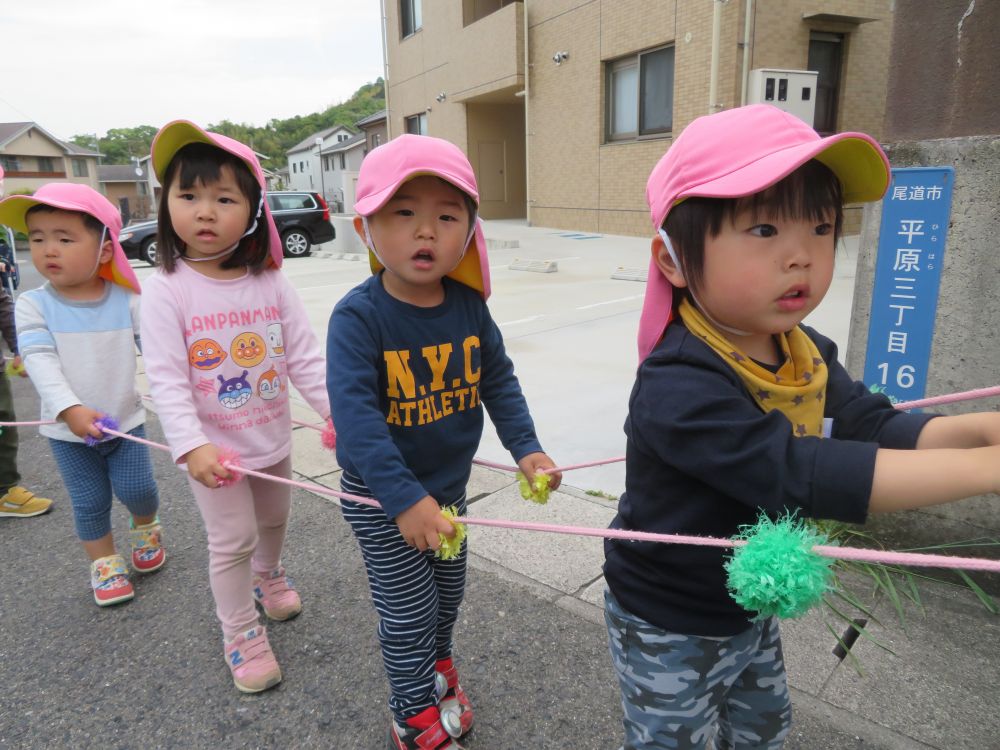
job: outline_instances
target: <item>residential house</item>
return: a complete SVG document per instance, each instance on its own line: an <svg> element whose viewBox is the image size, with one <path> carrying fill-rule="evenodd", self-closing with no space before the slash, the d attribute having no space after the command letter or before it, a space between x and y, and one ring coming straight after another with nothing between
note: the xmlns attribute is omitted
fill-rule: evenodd
<svg viewBox="0 0 1000 750"><path fill-rule="evenodd" d="M288 190L324 192L321 182L319 148L317 140L324 149L345 141L354 136L354 132L347 127L338 125L313 134L301 141L286 152L289 172Z"/></svg>
<svg viewBox="0 0 1000 750"><path fill-rule="evenodd" d="M365 135L365 154L388 140L387 110L383 109L355 122L355 126L361 130Z"/></svg>
<svg viewBox="0 0 1000 750"><path fill-rule="evenodd" d="M62 181L86 184L95 189L99 189L98 176L99 152L60 140L34 122L16 122L12 123L0 123L0 162L5 172L5 192L9 194L34 190L47 182Z"/></svg>
<svg viewBox="0 0 1000 750"><path fill-rule="evenodd" d="M111 202L118 206L125 226L134 221L144 221L156 214L156 207L153 203L149 187L148 167L149 161L141 162L137 161L127 165L105 165L97 167L100 189Z"/></svg>
<svg viewBox="0 0 1000 750"><path fill-rule="evenodd" d="M322 176L320 182L321 190L331 209L335 213L352 212L355 196L358 171L366 152L367 137L365 133L358 133L331 146L325 146L321 151Z"/></svg>
<svg viewBox="0 0 1000 750"><path fill-rule="evenodd" d="M447 3L418 0L385 0L388 133L421 132L449 139L465 150L477 174L484 218L526 217L531 224L598 232L645 235L651 232L643 193L648 173L681 129L697 116L761 99L790 110L793 101L807 99L817 131L858 130L881 136L885 111L887 72L893 0L799 0L795 2L680 0L477 0ZM848 229L858 226L860 210L849 213ZM815 71L811 74L755 73L763 71Z"/></svg>

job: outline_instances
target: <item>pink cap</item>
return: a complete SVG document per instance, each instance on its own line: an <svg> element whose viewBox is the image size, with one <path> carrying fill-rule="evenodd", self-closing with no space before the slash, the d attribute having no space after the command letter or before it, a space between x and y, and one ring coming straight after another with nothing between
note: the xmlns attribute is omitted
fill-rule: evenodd
<svg viewBox="0 0 1000 750"><path fill-rule="evenodd" d="M884 152L874 139L864 133L846 132L823 138L802 120L771 105L754 104L697 118L688 125L653 169L647 182L646 194L654 230L661 228L673 206L690 197L735 198L757 193L780 181L811 159L816 159L831 169L841 182L845 203L873 201L881 198L889 185L890 167ZM643 361L661 339L671 318L672 287L651 257L638 336L639 358Z"/></svg>
<svg viewBox="0 0 1000 750"><path fill-rule="evenodd" d="M455 145L445 140L427 136L404 134L372 150L365 158L359 170L354 208L357 214L366 217L375 213L385 205L405 182L418 176L429 175L441 178L469 196L478 208L479 198L474 171L465 154ZM468 248L459 265L448 276L475 289L487 299L491 292L488 260L482 224L476 217L476 225ZM369 260L374 274L384 267L369 248Z"/></svg>
<svg viewBox="0 0 1000 750"><path fill-rule="evenodd" d="M122 285L137 293L141 293L140 285L129 263L119 242L119 235L122 229L122 220L119 210L105 197L91 187L81 184L60 182L44 184L32 195L13 195L0 202L0 222L22 232L27 232L26 212L35 205L46 205L58 209L89 214L107 227L107 239L111 240L113 247L112 257L98 268L98 275L106 280Z"/></svg>
<svg viewBox="0 0 1000 750"><path fill-rule="evenodd" d="M281 267L283 259L282 243L266 199L266 180L261 166L254 151L244 144L232 138L205 130L190 121L182 120L175 120L163 126L156 135L151 146L153 170L162 184L169 163L180 149L192 143L203 143L217 147L235 156L244 162L253 174L261 190L262 202L261 213L269 228L270 260L275 267ZM251 213L254 214L256 207L251 206Z"/></svg>

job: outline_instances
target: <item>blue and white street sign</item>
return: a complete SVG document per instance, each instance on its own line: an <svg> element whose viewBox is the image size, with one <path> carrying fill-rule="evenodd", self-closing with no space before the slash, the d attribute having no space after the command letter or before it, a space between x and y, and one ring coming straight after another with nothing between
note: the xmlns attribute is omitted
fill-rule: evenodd
<svg viewBox="0 0 1000 750"><path fill-rule="evenodd" d="M864 374L865 384L885 393L895 402L924 398L953 191L954 171L952 167L892 169L891 183L883 202Z"/></svg>

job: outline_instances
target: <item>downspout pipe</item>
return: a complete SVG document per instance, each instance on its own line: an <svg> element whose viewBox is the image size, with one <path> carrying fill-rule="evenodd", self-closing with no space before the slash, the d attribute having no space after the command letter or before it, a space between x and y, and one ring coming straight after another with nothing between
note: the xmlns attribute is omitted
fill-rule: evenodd
<svg viewBox="0 0 1000 750"><path fill-rule="evenodd" d="M717 100L721 38L721 21L722 5L729 0L714 0L713 5L712 34L712 41L710 71L709 100L708 114L712 114L721 108Z"/></svg>
<svg viewBox="0 0 1000 750"><path fill-rule="evenodd" d="M751 36L753 13L753 0L745 0L745 19L743 41L742 83L741 94L741 106L747 103L748 96L751 54L751 49L752 45Z"/></svg>
<svg viewBox="0 0 1000 750"><path fill-rule="evenodd" d="M382 32L383 79L384 81L384 97L386 113L386 140L392 140L391 110L389 104L389 87L387 43L387 26L388 22L386 13L385 0L380 0L380 5Z"/></svg>

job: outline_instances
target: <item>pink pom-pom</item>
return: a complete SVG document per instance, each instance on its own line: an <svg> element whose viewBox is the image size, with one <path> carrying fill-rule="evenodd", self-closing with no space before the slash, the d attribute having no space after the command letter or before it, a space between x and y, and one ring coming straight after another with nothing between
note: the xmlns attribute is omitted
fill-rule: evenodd
<svg viewBox="0 0 1000 750"><path fill-rule="evenodd" d="M332 451L336 449L336 444L337 436L332 422L332 418L328 418L321 437L322 443L325 448Z"/></svg>
<svg viewBox="0 0 1000 750"><path fill-rule="evenodd" d="M218 462L224 466L229 471L230 475L229 479L218 478L218 486L220 487L232 485L240 481L243 477L238 468L240 461L240 455L234 450L225 446L218 446L217 449Z"/></svg>

